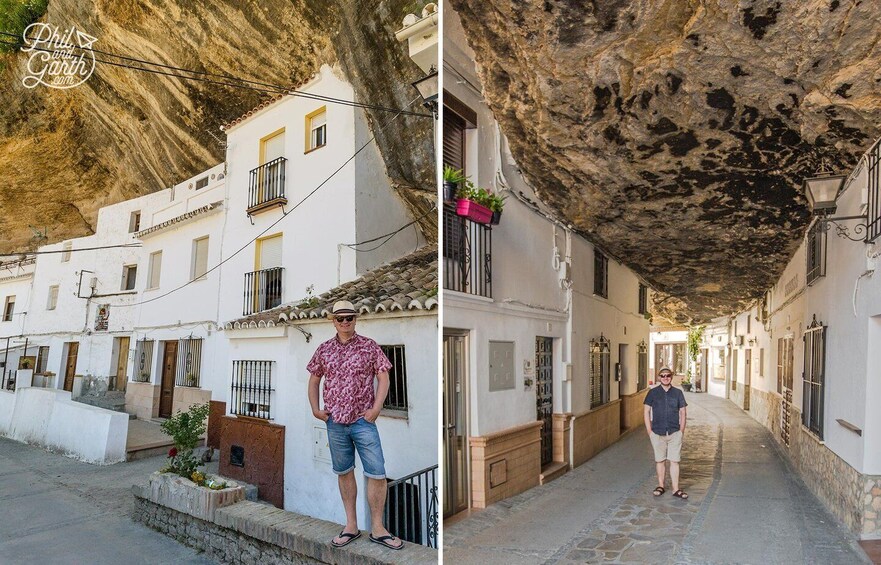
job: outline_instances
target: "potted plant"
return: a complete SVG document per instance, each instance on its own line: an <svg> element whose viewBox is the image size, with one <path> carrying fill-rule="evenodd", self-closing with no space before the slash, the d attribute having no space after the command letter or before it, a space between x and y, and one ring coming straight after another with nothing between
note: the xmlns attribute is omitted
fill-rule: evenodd
<svg viewBox="0 0 881 565"><path fill-rule="evenodd" d="M455 199L460 184L467 180L462 170L460 169L455 169L447 165L448 166L444 166L443 175L443 202L453 202Z"/></svg>
<svg viewBox="0 0 881 565"><path fill-rule="evenodd" d="M465 181L465 186L459 190L457 204L457 214L468 218L478 223L487 224L492 220L492 210L489 206L493 194L484 188L477 187L469 181Z"/></svg>
<svg viewBox="0 0 881 565"><path fill-rule="evenodd" d="M198 405L194 405L186 412L179 412L161 424L161 429L173 439L175 445L168 453L169 460L160 472L164 473L171 472L191 480L192 475L202 464L194 454L194 450L200 442L202 435L207 431L207 421L209 410L209 403Z"/></svg>
<svg viewBox="0 0 881 565"><path fill-rule="evenodd" d="M490 194L489 207L493 213L491 221L491 225L498 225L500 222L500 220L505 201L507 197L503 197L496 194Z"/></svg>
<svg viewBox="0 0 881 565"><path fill-rule="evenodd" d="M691 374L691 370L689 369L686 374L681 383L684 390L690 392L692 388Z"/></svg>

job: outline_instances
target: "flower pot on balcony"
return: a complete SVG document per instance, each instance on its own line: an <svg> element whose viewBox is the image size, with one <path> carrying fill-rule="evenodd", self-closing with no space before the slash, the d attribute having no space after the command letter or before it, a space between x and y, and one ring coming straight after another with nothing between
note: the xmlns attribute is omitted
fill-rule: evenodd
<svg viewBox="0 0 881 565"><path fill-rule="evenodd" d="M491 225L497 225L500 223L500 219L502 214L502 211L492 211Z"/></svg>
<svg viewBox="0 0 881 565"><path fill-rule="evenodd" d="M483 224L487 224L491 221L493 213L490 209L473 201L465 199L459 199L457 202L457 214L468 218L475 222Z"/></svg>
<svg viewBox="0 0 881 565"><path fill-rule="evenodd" d="M443 181L443 201L447 203L451 203L456 200L455 196L458 189L458 183L447 181Z"/></svg>

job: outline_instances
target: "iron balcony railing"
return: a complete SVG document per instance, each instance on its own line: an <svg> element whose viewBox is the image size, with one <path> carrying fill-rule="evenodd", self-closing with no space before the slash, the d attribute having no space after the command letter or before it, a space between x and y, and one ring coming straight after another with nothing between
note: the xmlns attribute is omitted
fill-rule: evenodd
<svg viewBox="0 0 881 565"><path fill-rule="evenodd" d="M240 360L233 362L233 369L231 391L231 414L270 420L271 416L272 379L273 361Z"/></svg>
<svg viewBox="0 0 881 565"><path fill-rule="evenodd" d="M869 243L873 242L881 236L881 139L878 139L868 153L868 191L867 214L867 233L866 242Z"/></svg>
<svg viewBox="0 0 881 565"><path fill-rule="evenodd" d="M285 191L286 158L279 157L260 166L250 171L248 208L249 212L277 203L286 204Z"/></svg>
<svg viewBox="0 0 881 565"><path fill-rule="evenodd" d="M384 516L384 521L389 531L400 539L434 548L438 548L438 508L437 465L435 465L394 481L390 481L387 486L388 491Z"/></svg>
<svg viewBox="0 0 881 565"><path fill-rule="evenodd" d="M282 302L283 279L284 267L275 267L245 274L243 315L248 315L267 310L279 306Z"/></svg>
<svg viewBox="0 0 881 565"><path fill-rule="evenodd" d="M492 273L491 269L492 247L491 237L492 229L488 226L457 215L454 206L445 205L443 214L444 218L443 250L444 262L444 289L492 298Z"/></svg>

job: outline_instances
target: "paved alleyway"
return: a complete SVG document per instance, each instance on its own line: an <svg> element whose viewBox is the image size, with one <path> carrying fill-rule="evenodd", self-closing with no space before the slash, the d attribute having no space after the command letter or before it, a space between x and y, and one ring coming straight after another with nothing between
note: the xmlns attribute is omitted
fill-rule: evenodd
<svg viewBox="0 0 881 565"><path fill-rule="evenodd" d="M853 564L869 562L855 540L806 488L783 460L768 432L730 402L705 395L688 394L689 422L684 443L681 487L691 495L687 502L672 498L670 489L658 499L650 494L656 483L650 444L643 429L631 433L593 459L552 482L473 514L444 528L445 561L458 564L613 563L655 563Z"/></svg>
<svg viewBox="0 0 881 565"><path fill-rule="evenodd" d="M133 498L130 490L131 484L142 481L165 461L162 456L104 467L85 464L0 437L0 564L11 565L39 563L43 565L68 564L209 564L213 562L169 538L130 520Z"/></svg>

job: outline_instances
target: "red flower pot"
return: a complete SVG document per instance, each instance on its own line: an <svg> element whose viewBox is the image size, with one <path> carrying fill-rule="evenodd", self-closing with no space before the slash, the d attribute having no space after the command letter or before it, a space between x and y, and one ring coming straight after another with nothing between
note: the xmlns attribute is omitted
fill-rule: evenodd
<svg viewBox="0 0 881 565"><path fill-rule="evenodd" d="M457 202L457 214L468 218L478 223L487 224L491 221L493 213L490 209L467 199L459 199Z"/></svg>

